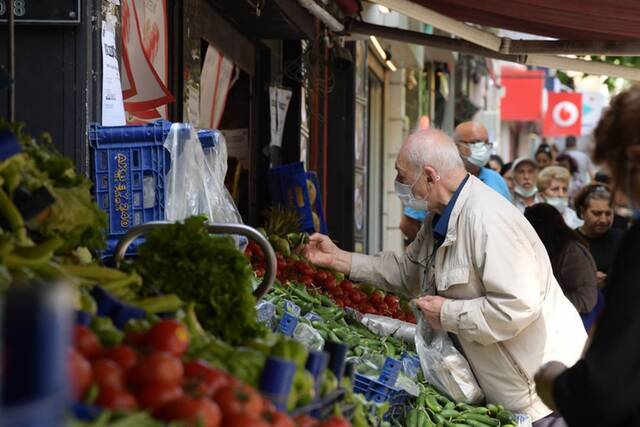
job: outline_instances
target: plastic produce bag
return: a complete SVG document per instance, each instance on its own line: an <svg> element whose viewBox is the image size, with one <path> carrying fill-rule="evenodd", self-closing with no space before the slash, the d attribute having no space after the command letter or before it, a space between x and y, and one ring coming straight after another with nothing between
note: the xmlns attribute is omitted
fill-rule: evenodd
<svg viewBox="0 0 640 427"><path fill-rule="evenodd" d="M213 144L204 149L195 129L190 124L174 123L171 128L163 146L170 152L172 163L166 179L165 194L166 198L165 207L165 216L168 221L180 221L195 215L204 215L213 223L243 223L234 202L224 184L224 180L227 169L227 152L225 138L216 131ZM236 238L239 244L242 239Z"/></svg>
<svg viewBox="0 0 640 427"><path fill-rule="evenodd" d="M429 329L425 322L419 322L422 324L420 328L421 332L415 335L416 350L419 356L425 380L450 397L453 401L472 403L480 403L484 398L484 394L479 386L467 361L464 357L455 347L451 339L445 331L436 331Z"/></svg>
<svg viewBox="0 0 640 427"><path fill-rule="evenodd" d="M295 329L292 338L297 341L301 343L310 351L320 351L323 349L325 341L317 330L311 326L303 322L299 322Z"/></svg>
<svg viewBox="0 0 640 427"><path fill-rule="evenodd" d="M415 343L416 325L396 319L383 316L367 314L361 317L361 323L367 327L372 332L384 337L388 336L392 336L405 342L411 344Z"/></svg>
<svg viewBox="0 0 640 427"><path fill-rule="evenodd" d="M276 306L272 303L264 300L260 300L256 305L256 312L258 321L266 325L270 330L274 330L276 326Z"/></svg>

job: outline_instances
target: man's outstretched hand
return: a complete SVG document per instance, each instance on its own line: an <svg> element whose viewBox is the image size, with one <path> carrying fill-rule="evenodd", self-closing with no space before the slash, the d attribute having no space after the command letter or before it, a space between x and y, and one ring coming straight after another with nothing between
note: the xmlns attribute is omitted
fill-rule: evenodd
<svg viewBox="0 0 640 427"><path fill-rule="evenodd" d="M345 274L349 274L351 269L351 253L341 250L338 246L334 244L328 236L317 233L310 236L308 244L302 249L302 253L306 259L315 265L321 267L334 270Z"/></svg>

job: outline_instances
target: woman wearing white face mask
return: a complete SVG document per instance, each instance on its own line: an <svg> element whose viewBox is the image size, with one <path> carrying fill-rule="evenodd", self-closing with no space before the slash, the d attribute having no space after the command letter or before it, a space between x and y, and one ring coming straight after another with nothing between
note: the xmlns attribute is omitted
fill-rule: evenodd
<svg viewBox="0 0 640 427"><path fill-rule="evenodd" d="M578 217L576 212L569 206L568 190L571 182L571 177L569 171L562 167L556 166L549 166L540 172L537 179L537 187L543 201L555 207L562 215L566 223L571 229L575 229L583 225L584 222Z"/></svg>

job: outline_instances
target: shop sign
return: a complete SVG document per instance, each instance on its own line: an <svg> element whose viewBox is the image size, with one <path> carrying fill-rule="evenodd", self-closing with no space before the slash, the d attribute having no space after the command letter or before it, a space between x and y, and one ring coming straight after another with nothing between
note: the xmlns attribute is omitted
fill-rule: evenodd
<svg viewBox="0 0 640 427"><path fill-rule="evenodd" d="M556 137L574 135L580 135L582 124L582 94L578 93L570 93L548 92L548 107L545 115L543 127L543 136L551 136Z"/></svg>
<svg viewBox="0 0 640 427"><path fill-rule="evenodd" d="M53 1L33 0L13 0L13 8L16 23L43 24L76 24L80 23L80 0L57 0ZM11 0L0 0L0 22L7 22L9 9Z"/></svg>

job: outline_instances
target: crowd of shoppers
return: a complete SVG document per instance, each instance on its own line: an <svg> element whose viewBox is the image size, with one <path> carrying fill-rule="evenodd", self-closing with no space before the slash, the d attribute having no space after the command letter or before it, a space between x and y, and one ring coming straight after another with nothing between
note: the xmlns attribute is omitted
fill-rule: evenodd
<svg viewBox="0 0 640 427"><path fill-rule="evenodd" d="M640 225L634 219L640 216L640 140L636 137L640 120L640 87L635 87L615 97L595 131L597 169L588 154L578 149L576 137L566 137L564 152L543 141L533 153L508 163L494 153L486 128L479 123L465 122L457 126L452 140L437 130L414 132L405 143L397 161L396 191L406 207L402 228L410 243L404 256L384 252L373 257L343 252L324 236L314 235L306 252L310 260L412 298L422 314L421 320L432 329L442 329L456 336L487 396L529 414L537 427L640 425L640 377L635 339L640 332L640 316L638 312L640 269ZM581 360L576 359L576 345L583 340L574 327L575 321L555 294L557 287L587 330L593 334ZM530 372L537 370L535 391L509 376L511 391L507 396L498 387L515 363L521 376L534 380ZM536 355L534 359L543 363L556 358L546 352L555 350L558 360L534 368L531 355L518 353L524 348ZM520 392L529 394L528 404L518 398ZM511 356L502 361L505 349ZM493 344L504 351L493 352ZM562 318L563 325L551 326ZM503 258L496 264L495 254Z"/></svg>

